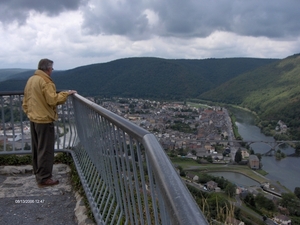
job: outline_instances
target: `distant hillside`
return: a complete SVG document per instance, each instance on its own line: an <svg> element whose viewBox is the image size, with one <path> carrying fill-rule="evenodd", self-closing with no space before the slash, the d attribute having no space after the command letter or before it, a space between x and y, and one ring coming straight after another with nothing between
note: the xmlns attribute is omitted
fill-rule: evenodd
<svg viewBox="0 0 300 225"><path fill-rule="evenodd" d="M239 105L250 109L258 114L262 120L261 125L265 130L275 126L278 120L282 120L291 128L291 132L295 139L300 139L300 53L286 58L282 60L274 59L239 58L192 60L179 59L175 60L156 58L129 58L116 60L111 62L88 65L65 71L54 71L52 76L58 90L74 89L84 96L96 96L109 97L114 96L144 98L152 98L174 100L183 100L191 98L196 98ZM10 79L0 82L0 91L10 91L23 90L27 80L34 70L27 70L20 73L12 73L5 77ZM4 76L0 69L0 75Z"/></svg>
<svg viewBox="0 0 300 225"><path fill-rule="evenodd" d="M15 76L15 75L23 72L30 71L29 69L23 69L15 68L13 69L0 69L0 82L6 80L10 79Z"/></svg>
<svg viewBox="0 0 300 225"><path fill-rule="evenodd" d="M213 101L224 102L233 104L237 104L255 111L263 120L276 122L280 120L284 121L289 127L295 127L294 134L300 138L300 74L300 54L296 54L279 61L269 64L255 70L243 74L222 84L218 87L200 95L199 98Z"/></svg>
<svg viewBox="0 0 300 225"><path fill-rule="evenodd" d="M113 61L108 63L91 65L74 69L65 73L59 80L58 87L63 88L63 87L74 88L85 95L91 95L135 97L178 99L195 97L204 92L216 87L240 74L275 61L274 59L248 59L244 58L228 59L185 60L171 60L155 58L130 58Z"/></svg>
<svg viewBox="0 0 300 225"><path fill-rule="evenodd" d="M250 71L264 65L277 61L276 59L235 58L221 59L187 60L180 59L176 60L153 58L129 58L125 59L121 59L106 63L102 63L84 66L65 71L54 71L53 78L58 89L76 89L82 96L97 96L95 95L108 96L139 97L174 99L180 99L196 97L205 92L216 87L225 82L245 72ZM12 90L22 90L29 75L23 73L10 80L6 81L0 83L0 89L5 91Z"/></svg>

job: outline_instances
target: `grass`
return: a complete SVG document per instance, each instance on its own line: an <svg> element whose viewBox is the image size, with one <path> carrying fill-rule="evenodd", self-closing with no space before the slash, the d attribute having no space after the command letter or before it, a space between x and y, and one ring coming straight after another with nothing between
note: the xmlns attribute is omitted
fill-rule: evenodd
<svg viewBox="0 0 300 225"><path fill-rule="evenodd" d="M173 164L180 166L184 169L186 169L190 167L191 166L199 166L200 164L195 161L195 160L187 158L183 158L175 157L174 158L170 158Z"/></svg>
<svg viewBox="0 0 300 225"><path fill-rule="evenodd" d="M223 165L215 164L198 164L195 160L191 159L172 158L171 160L173 164L181 166L184 170L189 171L210 172L233 172L240 173L260 183L267 182L268 180L267 178L263 177L263 174L267 174L261 170L254 171L247 166L238 165L222 164Z"/></svg>

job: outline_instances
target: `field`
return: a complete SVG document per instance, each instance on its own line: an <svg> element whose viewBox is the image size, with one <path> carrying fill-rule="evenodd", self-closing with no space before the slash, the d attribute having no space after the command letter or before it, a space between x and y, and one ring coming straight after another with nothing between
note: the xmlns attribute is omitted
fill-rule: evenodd
<svg viewBox="0 0 300 225"><path fill-rule="evenodd" d="M244 165L219 164L200 164L195 161L196 160L181 158L172 158L171 160L174 165L177 165L182 167L185 171L206 172L221 172L219 171L226 172L233 172L240 173L260 183L267 182L269 180L262 175L260 174L265 174L264 171L255 171L249 168L248 166Z"/></svg>

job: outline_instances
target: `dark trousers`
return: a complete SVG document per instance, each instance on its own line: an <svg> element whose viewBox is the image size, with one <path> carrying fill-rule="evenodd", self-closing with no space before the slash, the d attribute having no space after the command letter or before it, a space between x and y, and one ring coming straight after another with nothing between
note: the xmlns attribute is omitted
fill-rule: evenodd
<svg viewBox="0 0 300 225"><path fill-rule="evenodd" d="M40 183L52 177L52 172L54 160L54 146L55 142L54 123L48 123L46 124L30 122L31 135L31 139L32 145L31 144L32 151L33 171L36 177L37 182Z"/></svg>

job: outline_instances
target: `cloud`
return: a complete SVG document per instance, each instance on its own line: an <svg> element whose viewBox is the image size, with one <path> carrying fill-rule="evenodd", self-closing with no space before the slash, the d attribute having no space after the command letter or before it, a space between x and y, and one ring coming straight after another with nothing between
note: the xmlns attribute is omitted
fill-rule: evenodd
<svg viewBox="0 0 300 225"><path fill-rule="evenodd" d="M58 15L62 12L80 10L83 16L83 29L87 34L96 35L100 34L105 35L120 35L125 36L133 40L147 39L155 35L159 36L192 37L206 37L216 31L221 31L232 32L244 36L252 36L256 37L263 36L271 38L294 37L300 35L300 14L299 12L300 4L299 0L253 0L249 1L233 0L213 0L209 1L203 0L155 0L151 1L143 0L112 0L108 1L90 0L53 0L49 1L41 0L0 0L0 21L6 25L15 21L22 25L24 25L32 12L53 17Z"/></svg>
<svg viewBox="0 0 300 225"><path fill-rule="evenodd" d="M83 1L79 0L0 0L0 19L2 23L7 24L15 21L22 25L25 24L30 12L33 11L37 13L44 13L48 16L55 16L65 11L72 10L76 10Z"/></svg>
<svg viewBox="0 0 300 225"><path fill-rule="evenodd" d="M207 37L215 31L223 31L232 32L244 36L252 36L256 37L263 36L273 38L279 38L289 36L297 36L300 32L300 13L298 12L300 7L300 2L296 0L267 0L263 1L259 0L246 1L234 0L214 0L210 1L200 0L188 0L184 1L178 0L151 1L125 0L119 0L103 1L91 0L89 5L83 9L84 17L84 28L91 34L110 34L125 35L132 39L150 38L152 35L165 36L188 37ZM152 23L150 15L154 15L156 22Z"/></svg>
<svg viewBox="0 0 300 225"><path fill-rule="evenodd" d="M165 58L198 58L250 57L273 58L282 58L300 52L300 15L298 11L300 4L300 0L253 0L249 1L237 0L150 0L111 0L107 1L91 0L53 0L49 1L39 0L0 0L0 68L18 67L27 68L35 68L40 58L49 58L54 60L56 69L68 69L83 65L110 61L119 58L149 56Z"/></svg>

